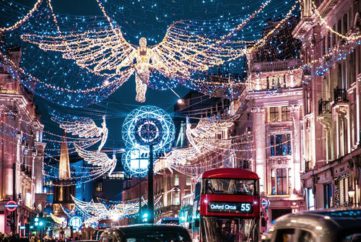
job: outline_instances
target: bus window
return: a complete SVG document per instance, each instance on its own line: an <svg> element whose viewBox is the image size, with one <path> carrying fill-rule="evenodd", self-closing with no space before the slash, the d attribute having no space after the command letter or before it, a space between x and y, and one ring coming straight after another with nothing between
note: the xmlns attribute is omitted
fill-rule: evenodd
<svg viewBox="0 0 361 242"><path fill-rule="evenodd" d="M229 179L206 179L204 192L207 194L222 194L243 195L256 195L258 194L257 187L257 181L253 180L230 179Z"/></svg>

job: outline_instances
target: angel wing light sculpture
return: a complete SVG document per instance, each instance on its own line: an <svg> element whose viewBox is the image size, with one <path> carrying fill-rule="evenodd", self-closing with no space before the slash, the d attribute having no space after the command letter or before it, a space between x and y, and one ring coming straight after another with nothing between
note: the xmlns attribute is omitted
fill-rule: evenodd
<svg viewBox="0 0 361 242"><path fill-rule="evenodd" d="M101 127L98 127L94 121L95 120L93 120L89 118L82 118L81 120L69 121L59 120L53 116L52 120L60 124L58 126L64 130L64 132L77 136L81 138L97 138L101 141L99 146L98 147L97 152L100 152L104 146L107 140L108 136L108 129L106 125L106 118L104 114L102 118L102 123Z"/></svg>
<svg viewBox="0 0 361 242"><path fill-rule="evenodd" d="M109 30L77 32L58 35L47 35L25 34L20 37L25 41L37 45L43 50L50 51L61 52L64 59L74 60L79 67L84 68L97 75L118 78L121 86L135 72L136 90L136 101L141 102L145 102L145 97L151 73L155 71L170 79L181 80L189 80L193 73L205 71L214 66L220 65L227 61L235 59L245 55L247 51L244 47L244 42L235 42L231 43L222 39L213 39L196 34L184 27L184 21L179 21L172 24L168 29L162 41L158 44L152 47L147 47L147 39L143 37L139 39L139 46L132 45L126 41L119 27L113 27ZM234 44L239 45L236 49ZM107 85L106 81L103 85Z"/></svg>

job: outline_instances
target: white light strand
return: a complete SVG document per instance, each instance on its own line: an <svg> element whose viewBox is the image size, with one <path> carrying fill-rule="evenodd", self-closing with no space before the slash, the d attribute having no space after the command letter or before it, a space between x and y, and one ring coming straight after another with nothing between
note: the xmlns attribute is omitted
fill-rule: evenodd
<svg viewBox="0 0 361 242"><path fill-rule="evenodd" d="M12 31L18 28L22 25L32 16L33 16L34 12L36 12L42 4L43 0L37 0L37 1L34 5L32 9L21 19L16 22L16 23L11 26L7 27L0 27L0 33L10 31Z"/></svg>

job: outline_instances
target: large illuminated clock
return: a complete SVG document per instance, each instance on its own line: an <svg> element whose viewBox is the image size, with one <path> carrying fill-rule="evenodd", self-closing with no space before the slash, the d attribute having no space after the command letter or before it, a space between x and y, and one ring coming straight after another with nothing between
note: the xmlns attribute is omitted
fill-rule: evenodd
<svg viewBox="0 0 361 242"><path fill-rule="evenodd" d="M143 106L133 110L127 115L122 127L122 137L127 149L123 156L123 161L125 170L132 175L141 176L146 174L148 167L147 167L149 155L149 148L151 144L155 153L166 151L170 149L174 140L175 132L175 128L172 119L169 114L162 109L155 106Z"/></svg>

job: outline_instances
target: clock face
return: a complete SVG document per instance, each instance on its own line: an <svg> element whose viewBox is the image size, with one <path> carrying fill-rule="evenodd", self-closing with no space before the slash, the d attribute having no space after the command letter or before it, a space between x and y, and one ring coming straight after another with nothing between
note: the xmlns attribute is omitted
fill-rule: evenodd
<svg viewBox="0 0 361 242"><path fill-rule="evenodd" d="M122 127L122 137L125 143L127 150L123 155L124 168L127 173L134 176L144 176L147 174L149 163L149 146L152 145L155 153L169 150L174 140L175 130L173 122L170 116L163 110L154 106L143 106L130 112L127 116Z"/></svg>
<svg viewBox="0 0 361 242"><path fill-rule="evenodd" d="M145 120L140 120L140 121L136 127L136 135L137 141L141 144L146 145L155 144L159 143L160 133L162 131L159 122L156 121L158 120L148 119L143 119Z"/></svg>
<svg viewBox="0 0 361 242"><path fill-rule="evenodd" d="M128 114L123 124L122 131L122 136L127 148L130 149L148 149L148 145L152 145L155 152L166 150L170 148L172 143L174 140L175 130L173 122L170 116L163 110L154 106L142 106Z"/></svg>

